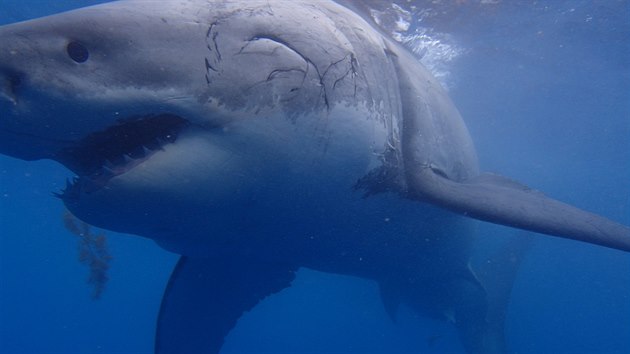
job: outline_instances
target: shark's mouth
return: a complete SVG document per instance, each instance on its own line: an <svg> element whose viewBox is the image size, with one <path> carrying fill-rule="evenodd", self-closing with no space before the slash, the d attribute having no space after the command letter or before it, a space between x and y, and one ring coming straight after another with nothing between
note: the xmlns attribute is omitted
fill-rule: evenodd
<svg viewBox="0 0 630 354"><path fill-rule="evenodd" d="M90 193L102 188L111 179L126 172L139 165L161 150L167 145L175 142L182 129L189 125L188 121L176 115L170 114L156 115L126 119L102 131L91 133L72 147L66 148L57 154L55 158L78 175L72 181L68 181L65 189L57 195L65 199L70 198L76 198L83 193Z"/></svg>

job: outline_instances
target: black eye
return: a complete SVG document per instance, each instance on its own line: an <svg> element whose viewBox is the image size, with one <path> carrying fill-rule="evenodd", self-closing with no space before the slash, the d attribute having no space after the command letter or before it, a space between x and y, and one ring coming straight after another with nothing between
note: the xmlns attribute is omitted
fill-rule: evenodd
<svg viewBox="0 0 630 354"><path fill-rule="evenodd" d="M88 60L89 56L89 52L88 52L87 48L77 41L73 41L68 44L66 49L68 54L72 60L78 63L82 63Z"/></svg>

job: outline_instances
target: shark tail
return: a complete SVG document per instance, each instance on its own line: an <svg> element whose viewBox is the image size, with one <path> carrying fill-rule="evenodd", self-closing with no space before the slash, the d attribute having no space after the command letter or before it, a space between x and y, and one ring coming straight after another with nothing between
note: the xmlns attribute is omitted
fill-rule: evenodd
<svg viewBox="0 0 630 354"><path fill-rule="evenodd" d="M509 353L509 346L505 337L505 326L508 308L514 283L517 278L517 274L526 255L531 246L533 239L533 235L527 232L519 232L519 235L511 237L489 257L485 257L471 270L485 289L486 311L482 330L467 348L470 353L481 353L485 354L498 353ZM460 335L465 335L461 332L471 329L460 329Z"/></svg>
<svg viewBox="0 0 630 354"><path fill-rule="evenodd" d="M505 337L505 322L512 288L521 264L533 239L531 234L508 238L488 256L475 259L476 263L458 271L445 274L439 281L435 279L429 282L435 285L430 288L416 286L423 283L400 283L384 280L379 282L382 300L388 314L395 321L398 306L403 302L419 314L447 320L453 323L457 330L462 344L468 354L490 354L509 353L509 347Z"/></svg>

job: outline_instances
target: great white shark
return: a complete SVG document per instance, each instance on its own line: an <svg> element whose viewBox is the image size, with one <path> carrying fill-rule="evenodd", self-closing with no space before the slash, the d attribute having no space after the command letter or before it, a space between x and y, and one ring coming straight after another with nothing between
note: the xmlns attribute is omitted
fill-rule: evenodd
<svg viewBox="0 0 630 354"><path fill-rule="evenodd" d="M399 304L405 304L420 314L451 320L457 328L464 346L469 353L508 352L502 331L510 287L527 242L510 242L500 254L488 255L487 268L472 269L469 265L474 239L470 217L630 252L630 228L552 199L514 180L480 171L472 140L458 111L435 78L409 52L373 25L360 2L342 1L173 0L163 1L125 0L0 27L0 153L27 160L54 159L78 175L59 195L69 210L84 221L103 228L148 237L166 249L182 255L165 291L158 320L155 353L217 353L239 317L262 299L289 286L299 267L377 280L386 309L393 317Z"/></svg>

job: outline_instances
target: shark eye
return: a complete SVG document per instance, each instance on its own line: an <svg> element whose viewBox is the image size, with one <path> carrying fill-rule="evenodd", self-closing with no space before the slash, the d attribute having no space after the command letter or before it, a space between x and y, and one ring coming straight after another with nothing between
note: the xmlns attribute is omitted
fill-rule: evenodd
<svg viewBox="0 0 630 354"><path fill-rule="evenodd" d="M86 47L80 43L76 41L72 41L68 43L66 50L69 56L72 60L78 63L82 63L88 60L89 56L89 53Z"/></svg>

